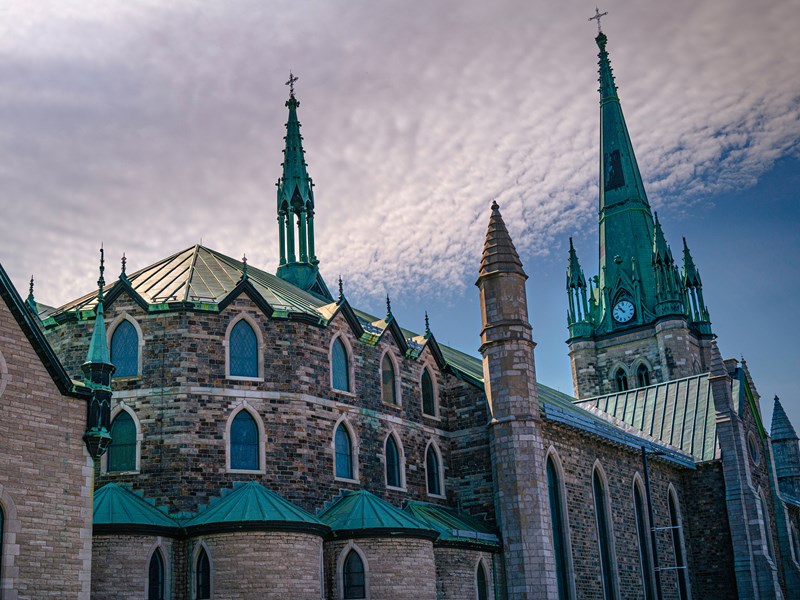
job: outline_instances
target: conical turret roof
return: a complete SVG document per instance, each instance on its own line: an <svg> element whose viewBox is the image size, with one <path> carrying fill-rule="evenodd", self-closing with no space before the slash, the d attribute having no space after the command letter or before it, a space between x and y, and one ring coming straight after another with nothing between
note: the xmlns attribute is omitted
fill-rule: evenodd
<svg viewBox="0 0 800 600"><path fill-rule="evenodd" d="M773 414L771 428L771 436L774 441L783 440L797 440L798 436L791 422L786 414L778 397L775 395Z"/></svg>
<svg viewBox="0 0 800 600"><path fill-rule="evenodd" d="M108 483L96 491L94 495L93 522L94 526L133 526L178 529L180 524L164 512L155 507L154 503L148 501L136 493L132 492L129 488L112 483Z"/></svg>
<svg viewBox="0 0 800 600"><path fill-rule="evenodd" d="M345 532L354 533L366 530L374 530L399 533L404 532L413 535L435 539L439 535L430 528L402 510L379 498L366 490L359 490L344 493L329 506L319 514L319 520L328 525L336 532Z"/></svg>
<svg viewBox="0 0 800 600"><path fill-rule="evenodd" d="M520 259L504 222L497 203L493 201L492 209L481 260L480 273L481 277L491 273L501 272L518 273L526 277Z"/></svg>

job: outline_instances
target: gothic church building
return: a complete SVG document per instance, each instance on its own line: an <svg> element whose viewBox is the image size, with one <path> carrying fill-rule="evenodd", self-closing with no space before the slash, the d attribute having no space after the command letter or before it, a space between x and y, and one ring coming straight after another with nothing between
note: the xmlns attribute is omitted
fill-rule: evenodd
<svg viewBox="0 0 800 600"><path fill-rule="evenodd" d="M102 259L97 290L55 309L21 297L0 267L0 596L4 600L54 598L179 600L266 599L331 600L670 599L800 599L800 448L797 434L776 398L770 436L761 420L760 397L744 361L723 358L718 351L698 269L684 240L682 257L676 259L648 202L610 66L606 35L598 34L600 94L599 273L587 279L570 242L566 284L574 397L549 388L537 378L523 266L496 203L492 204L477 282L482 318L480 360L439 343L429 325L419 334L400 326L387 302L386 315L372 316L350 305L341 283L332 291L321 276L314 240L315 191L307 170L294 90L289 97L283 168L277 191L280 261L275 275L200 245L179 251L150 266L107 283Z"/></svg>

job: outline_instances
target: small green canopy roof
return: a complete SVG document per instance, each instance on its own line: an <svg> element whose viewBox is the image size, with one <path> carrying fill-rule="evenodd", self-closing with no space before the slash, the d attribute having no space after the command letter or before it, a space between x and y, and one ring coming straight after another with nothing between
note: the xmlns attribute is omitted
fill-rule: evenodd
<svg viewBox="0 0 800 600"><path fill-rule="evenodd" d="M402 510L383 500L365 490L359 490L344 493L318 515L320 520L330 526L333 531L339 533L347 532L362 535L369 530L376 532L399 533L408 533L421 537L435 539L438 532L431 527L419 521Z"/></svg>
<svg viewBox="0 0 800 600"><path fill-rule="evenodd" d="M255 482L249 482L235 486L232 490L223 490L221 497L212 499L209 505L197 515L183 523L186 528L205 526L215 526L247 523L264 525L269 524L278 529L314 529L327 530L323 523L317 518L292 504L276 493ZM283 525L275 527L279 523Z"/></svg>
<svg viewBox="0 0 800 600"><path fill-rule="evenodd" d="M477 520L467 515L461 514L442 506L416 501L411 501L405 506L404 511L410 514L422 523L439 532L438 542L448 544L463 544L487 546L495 548L500 546L498 536Z"/></svg>
<svg viewBox="0 0 800 600"><path fill-rule="evenodd" d="M94 493L94 510L93 523L96 528L124 526L138 526L143 528L178 529L179 525L176 521L137 494L126 487L109 482Z"/></svg>

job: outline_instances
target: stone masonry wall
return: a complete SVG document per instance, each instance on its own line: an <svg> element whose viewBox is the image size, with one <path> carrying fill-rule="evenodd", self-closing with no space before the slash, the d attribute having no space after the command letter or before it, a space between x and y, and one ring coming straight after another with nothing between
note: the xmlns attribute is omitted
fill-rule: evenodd
<svg viewBox="0 0 800 600"><path fill-rule="evenodd" d="M82 400L62 396L5 303L0 301L0 368L0 400L0 503L5 519L2 546L2 596L4 600L40 599L48 597L88 599L91 567L91 460L82 441L86 420L86 403Z"/></svg>
<svg viewBox="0 0 800 600"><path fill-rule="evenodd" d="M504 597L502 586L502 566L499 560L493 557L493 553L458 548L434 546L434 552L436 564L437 586L437 600L460 600L477 598L477 572L479 561L483 562L487 577L488 600L498 600Z"/></svg>
<svg viewBox="0 0 800 600"><path fill-rule="evenodd" d="M328 600L341 600L343 594L341 579L340 565L349 548L355 545L365 559L365 570L367 574L367 593L369 600L436 600L436 568L432 541L394 537L392 538L367 538L352 540L337 540L325 543L325 572L327 596Z"/></svg>
<svg viewBox="0 0 800 600"><path fill-rule="evenodd" d="M147 597L149 566L152 555L156 548L160 549L164 561L167 598L178 598L183 596L175 593L175 571L185 567L182 562L177 562L174 550L175 545L170 538L146 535L95 535L93 540L92 557L92 600L140 600Z"/></svg>

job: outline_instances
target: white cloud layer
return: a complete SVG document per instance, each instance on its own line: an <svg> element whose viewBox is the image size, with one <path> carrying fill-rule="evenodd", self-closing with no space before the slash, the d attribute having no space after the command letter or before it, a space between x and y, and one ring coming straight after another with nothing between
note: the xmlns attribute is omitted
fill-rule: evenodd
<svg viewBox="0 0 800 600"><path fill-rule="evenodd" d="M111 256L127 252L131 271L197 242L270 269L277 264L274 182L279 177L288 69L301 76L297 87L309 170L316 183L318 253L329 282L340 272L358 293L442 293L473 283L491 200L496 198L520 250L542 254L567 234L595 228L598 111L592 3L440 0L434 3L352 0L284 3L183 1L118 3L52 1L8 1L0 11L0 260L20 287L32 270L37 276L40 300L58 305L90 288L96 277L96 249L102 239ZM652 205L690 206L709 193L748 187L780 157L799 152L800 1L609 2L604 27L625 113Z"/></svg>

